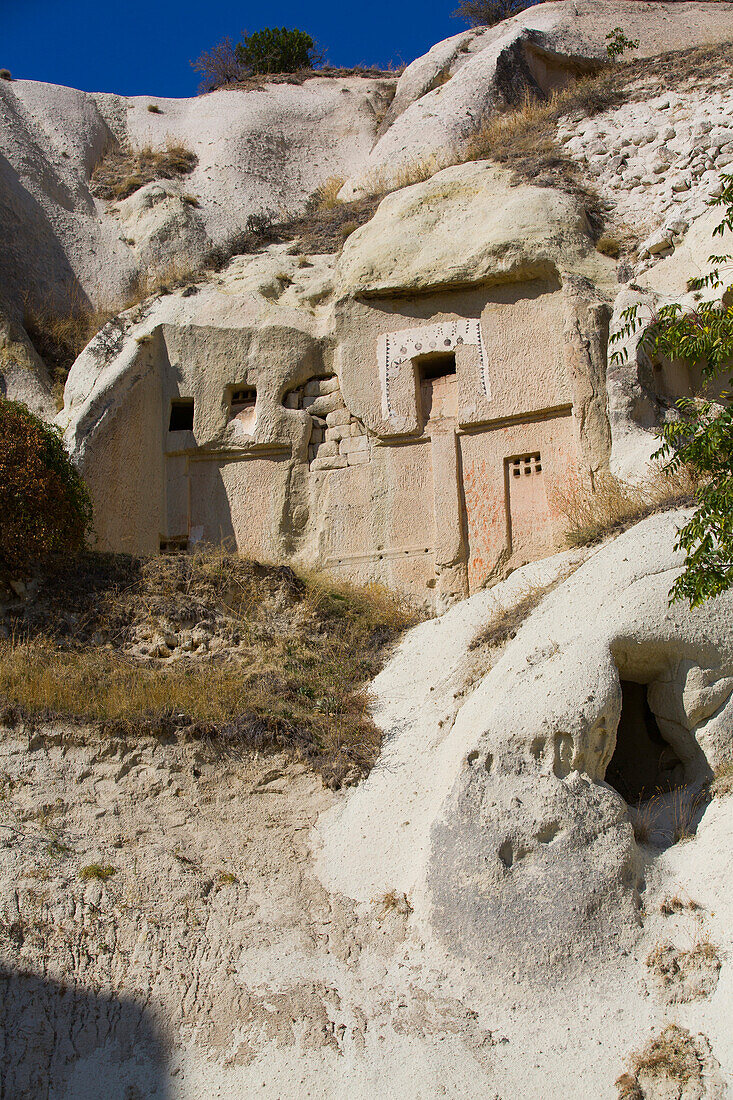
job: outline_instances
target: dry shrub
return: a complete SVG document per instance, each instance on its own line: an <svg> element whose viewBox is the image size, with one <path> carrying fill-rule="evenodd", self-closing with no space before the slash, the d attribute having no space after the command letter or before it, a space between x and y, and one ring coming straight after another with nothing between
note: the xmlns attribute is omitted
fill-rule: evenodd
<svg viewBox="0 0 733 1100"><path fill-rule="evenodd" d="M694 491L699 483L694 472L684 469L673 474L656 467L645 483L626 482L607 471L597 475L593 486L578 479L572 480L566 489L556 491L553 497L553 504L566 520L565 538L568 546L573 547L595 544L610 534L621 532L647 516L670 509L695 503Z"/></svg>
<svg viewBox="0 0 733 1100"><path fill-rule="evenodd" d="M711 797L715 798L719 798L733 794L733 761L727 761L720 764L715 768L712 782L709 789Z"/></svg>
<svg viewBox="0 0 733 1100"><path fill-rule="evenodd" d="M33 605L22 607L12 625L13 639L0 643L0 703L6 714L49 719L62 717L129 737L144 733L196 737L218 752L286 750L307 761L334 787L366 775L380 752L381 733L371 720L365 684L376 674L396 636L418 617L401 599L375 584L363 587L334 581L317 574L299 576L288 567L261 565L220 549L143 560L111 555L87 555L71 570L62 561L44 577ZM164 631L168 635L204 625L218 643L202 656L181 652L171 659L135 656L133 650L140 628Z"/></svg>
<svg viewBox="0 0 733 1100"><path fill-rule="evenodd" d="M146 184L161 179L176 179L191 173L198 163L196 155L182 143L169 138L164 148L155 150L149 145L137 150L124 146L111 146L93 170L90 185L93 194L102 199L117 201L125 199Z"/></svg>
<svg viewBox="0 0 733 1100"><path fill-rule="evenodd" d="M689 1031L671 1023L656 1037L649 1041L642 1051L631 1056L632 1072L622 1075L616 1082L620 1100L643 1100L645 1094L639 1079L650 1078L670 1081L682 1085L692 1081L701 1081L703 1073L702 1062Z"/></svg>
<svg viewBox="0 0 733 1100"><path fill-rule="evenodd" d="M59 408L63 403L63 390L70 368L82 350L97 332L126 305L93 307L79 292L73 291L68 294L66 307L55 307L26 295L23 313L23 325L31 342L47 368Z"/></svg>
<svg viewBox="0 0 733 1100"><path fill-rule="evenodd" d="M12 580L24 576L37 560L52 553L65 552L71 555L81 550L91 523L91 502L81 477L67 454L59 431L46 424L23 405L0 398L0 575Z"/></svg>

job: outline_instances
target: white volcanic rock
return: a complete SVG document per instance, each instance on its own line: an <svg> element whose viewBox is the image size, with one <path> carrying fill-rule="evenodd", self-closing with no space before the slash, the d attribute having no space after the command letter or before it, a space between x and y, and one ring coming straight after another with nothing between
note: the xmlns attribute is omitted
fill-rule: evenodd
<svg viewBox="0 0 733 1100"><path fill-rule="evenodd" d="M49 419L54 415L56 408L50 380L45 366L33 347L19 322L13 319L15 311L11 309L0 299L0 396L25 404L34 412Z"/></svg>
<svg viewBox="0 0 733 1100"><path fill-rule="evenodd" d="M672 547L684 512L652 517L597 551L542 601L463 704L473 625L492 616L492 609L512 603L577 566L579 557L563 556L538 564L413 631L374 685L378 717L388 736L385 753L365 783L321 821L318 869L325 884L362 901L389 884L412 897L419 919L455 954L519 982L545 980L558 967L577 967L590 951L628 950L640 931L639 896L642 863L625 801L604 779L615 748L622 704L621 680L647 685L649 702L663 736L674 749L679 783L694 792L730 754L733 716L733 596L728 594L692 612L681 605L668 606L668 593L682 560Z"/></svg>
<svg viewBox="0 0 733 1100"><path fill-rule="evenodd" d="M431 157L450 160L500 103L519 103L526 89L548 91L569 81L591 65L606 58L606 35L618 26L640 43L636 56L649 56L676 49L727 41L733 32L733 4L717 4L713 14L705 3L647 4L641 9L634 0L587 0L583 2L563 1L537 5L493 27L465 32L436 45L428 54L412 63L401 77L388 118L391 124L380 138L360 172L348 181L341 194L347 197L377 189L406 166Z"/></svg>
<svg viewBox="0 0 733 1100"><path fill-rule="evenodd" d="M379 117L390 98L393 80L315 77L301 85L265 85L260 89L220 91L196 98L180 100L87 93L32 81L1 82L0 142L4 155L0 168L0 217L5 235L0 259L0 284L9 300L19 305L30 287L47 304L64 304L69 298L103 304L123 299L134 278L154 265L160 270L186 256L190 265L201 259L206 247L224 245L246 226L249 215L266 212L278 217L301 210L306 199L328 176L346 176L357 170L372 146ZM168 141L181 142L196 154L199 163L191 175L159 185L165 197L150 189L117 205L94 199L89 188L91 171L113 140L136 147L164 148ZM195 198L195 207L183 197Z"/></svg>
<svg viewBox="0 0 733 1100"><path fill-rule="evenodd" d="M699 369L689 370L684 364L652 363L639 343L645 327L664 305L679 303L689 311L696 307L695 295L687 290L687 280L710 272L709 256L728 245L712 235L714 228L721 222L722 212L714 207L695 220L681 243L677 244L673 253L659 260L640 275L638 281L623 287L616 299L610 330L612 334L623 328L623 311L636 305L640 324L636 330L610 346L607 375L608 411L612 440L610 463L612 471L622 478L633 479L643 477L654 453L659 447L658 428L666 419L678 415L673 405L678 396L691 396L701 382ZM704 291L705 300L719 300L722 288ZM714 397L726 384L726 378L711 384L710 392ZM613 353L620 357L612 361Z"/></svg>
<svg viewBox="0 0 733 1100"><path fill-rule="evenodd" d="M387 195L372 220L348 237L338 266L339 292L356 296L414 292L523 278L543 277L560 272L578 272L602 282L610 278L611 266L594 250L586 217L577 201L555 190L524 185L513 186L510 173L486 161L448 167L428 180Z"/></svg>

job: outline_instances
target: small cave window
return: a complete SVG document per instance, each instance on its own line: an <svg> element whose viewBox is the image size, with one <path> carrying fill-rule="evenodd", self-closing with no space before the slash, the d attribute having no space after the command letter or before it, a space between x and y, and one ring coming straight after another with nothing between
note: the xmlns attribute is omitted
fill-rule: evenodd
<svg viewBox="0 0 733 1100"><path fill-rule="evenodd" d="M423 357L417 361L418 388L422 418L424 422L446 418L455 418L457 414L457 393L455 388L456 374L456 358L454 352Z"/></svg>
<svg viewBox="0 0 733 1100"><path fill-rule="evenodd" d="M256 389L253 387L241 387L232 390L230 400L230 411L232 417L236 417L241 413L254 408L256 404Z"/></svg>
<svg viewBox="0 0 733 1100"><path fill-rule="evenodd" d="M194 398L172 399L170 412L169 429L170 432L181 431L189 431L193 430L194 417Z"/></svg>
<svg viewBox="0 0 733 1100"><path fill-rule="evenodd" d="M539 452L534 453L509 460L510 472L512 477L530 476L533 474L538 474L542 472L541 456Z"/></svg>
<svg viewBox="0 0 733 1100"><path fill-rule="evenodd" d="M447 353L433 356L427 357L419 362L419 372L421 381L430 381L456 375L456 360L455 353Z"/></svg>
<svg viewBox="0 0 733 1100"><path fill-rule="evenodd" d="M657 794L671 791L683 781L682 761L663 736L647 699L647 685L621 680L622 706L614 753L606 771L605 779L630 804L646 800Z"/></svg>

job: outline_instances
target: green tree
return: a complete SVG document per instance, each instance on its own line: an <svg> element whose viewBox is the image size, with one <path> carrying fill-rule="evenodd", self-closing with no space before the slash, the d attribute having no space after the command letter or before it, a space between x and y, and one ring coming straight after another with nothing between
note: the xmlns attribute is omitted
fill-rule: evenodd
<svg viewBox="0 0 733 1100"><path fill-rule="evenodd" d="M65 450L59 430L46 424L21 404L0 398L0 572L12 578L26 573L36 561L51 553L81 551L91 526L92 510L90 498L79 473Z"/></svg>
<svg viewBox="0 0 733 1100"><path fill-rule="evenodd" d="M274 27L264 29L245 36L235 48L236 57L240 64L254 74L287 73L305 69L312 69L314 65L314 41L310 35L300 30Z"/></svg>
<svg viewBox="0 0 733 1100"><path fill-rule="evenodd" d="M730 393L723 391L723 404L705 397L683 398L676 402L680 417L662 427L660 434L661 446L655 454L671 472L688 465L702 480L696 492L697 506L690 520L679 531L675 547L685 552L685 568L671 588L670 601L687 600L692 608L733 587L733 413L728 403ZM642 329L640 345L652 359L661 357L701 365L703 383L710 383L733 369L733 289L721 272L733 262L733 255L710 255L711 269L705 276L688 280L688 290L695 294L695 308L686 310L678 302L667 305L647 319L641 317L638 303L621 314L622 327L610 339L615 343ZM733 230L733 175L722 175L722 193L711 204L724 207L724 217L712 232L715 237ZM627 356L626 350L613 352L613 362L623 362ZM717 291L713 299L703 300L702 291Z"/></svg>

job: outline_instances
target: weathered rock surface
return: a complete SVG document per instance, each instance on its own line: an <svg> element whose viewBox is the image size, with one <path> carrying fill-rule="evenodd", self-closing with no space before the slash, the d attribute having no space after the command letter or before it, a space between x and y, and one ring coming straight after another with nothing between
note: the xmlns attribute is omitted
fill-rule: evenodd
<svg viewBox="0 0 733 1100"><path fill-rule="evenodd" d="M0 135L4 156L0 173L0 214L5 230L0 265L0 287L13 304L21 304L30 287L46 305L66 306L69 299L105 304L124 299L135 277L182 262L193 268L211 248L225 244L245 227L249 214L295 212L327 177L355 172L373 144L377 116L390 99L393 81L356 78L341 79L313 78L301 86L269 85L261 89L221 91L191 99L179 100L86 93L31 81L2 81ZM118 204L95 200L89 188L91 173L105 151L115 144L163 149L168 141L181 142L199 157L196 169L179 182L151 185Z"/></svg>
<svg viewBox="0 0 733 1100"><path fill-rule="evenodd" d="M606 58L606 35L618 26L640 45L635 56L651 56L672 50L728 41L733 31L733 4L719 4L713 16L704 2L640 7L632 0L586 0L582 2L561 1L540 4L490 28L475 28L440 43L405 69L385 122L389 124L358 174L348 181L342 193L346 196L369 192L398 174L400 169L433 156L439 160L454 155L499 105L518 105L527 90L547 92L568 82Z"/></svg>
<svg viewBox="0 0 733 1100"><path fill-rule="evenodd" d="M449 167L425 181L387 195L372 220L348 237L339 264L339 293L357 297L386 297L396 293L403 295L489 284L576 274L601 282L612 279L610 264L594 250L585 213L576 199L550 189L523 185L512 187L508 172L484 161Z"/></svg>
<svg viewBox="0 0 733 1100"><path fill-rule="evenodd" d="M46 367L33 347L22 326L14 317L16 311L12 309L0 298L0 395L10 400L19 401L28 406L31 410L47 419L51 419L56 411L56 404L53 398L51 384Z"/></svg>
<svg viewBox="0 0 733 1100"><path fill-rule="evenodd" d="M344 796L325 791L309 772L280 758L224 759L204 745L99 739L89 731L50 726L5 729L0 744L0 936L3 1042L0 1065L6 1090L29 1100L52 1078L58 1100L110 1097L291 1096L371 1096L398 1086L402 1096L611 1098L630 1058L673 1019L684 1025L701 1060L695 1096L718 1100L733 1058L729 1021L733 898L730 868L731 797L704 804L685 843L638 844L624 800L602 780L621 706L618 674L646 681L659 726L684 757L684 778L695 779L730 749L731 638L727 598L712 604L700 618L666 607L666 591L679 562L670 549L676 516L652 518L605 547L535 563L410 633L374 685L377 717L387 733L386 752L366 783ZM683 949L694 941L714 944L720 958L717 981L697 982L692 998L670 1001L646 960L666 942ZM538 587L559 581L503 650L469 649L476 634ZM679 1080L662 1065L642 1076L643 1094L658 1099Z"/></svg>

